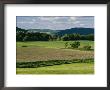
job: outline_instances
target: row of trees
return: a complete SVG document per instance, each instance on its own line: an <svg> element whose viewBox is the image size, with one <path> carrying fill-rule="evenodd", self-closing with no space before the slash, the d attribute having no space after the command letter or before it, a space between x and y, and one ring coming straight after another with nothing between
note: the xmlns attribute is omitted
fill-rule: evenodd
<svg viewBox="0 0 110 90"><path fill-rule="evenodd" d="M17 32L16 33L16 41L49 41L60 40L64 41L77 40L92 40L93 42L94 38L94 35L92 34L86 35L74 34L76 33L72 34L65 34L64 36L54 35L49 34L45 33L35 32L29 32L25 30L22 29L22 30L18 28L16 28Z"/></svg>
<svg viewBox="0 0 110 90"><path fill-rule="evenodd" d="M94 39L94 35L92 34L85 35L75 34L66 34L60 38L64 41L75 40L89 40L93 41Z"/></svg>
<svg viewBox="0 0 110 90"><path fill-rule="evenodd" d="M44 33L40 33L36 32L36 33L31 32L30 34L30 32L24 33L20 32L16 34L16 40L19 41L48 41L52 39L52 36L48 34Z"/></svg>

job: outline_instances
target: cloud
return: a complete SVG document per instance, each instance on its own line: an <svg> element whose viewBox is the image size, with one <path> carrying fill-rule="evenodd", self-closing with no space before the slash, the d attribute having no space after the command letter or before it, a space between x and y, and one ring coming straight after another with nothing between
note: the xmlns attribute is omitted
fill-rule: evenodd
<svg viewBox="0 0 110 90"><path fill-rule="evenodd" d="M79 26L85 26L85 24L79 24Z"/></svg>
<svg viewBox="0 0 110 90"><path fill-rule="evenodd" d="M18 22L16 23L21 24L28 23L26 22L20 21L22 22Z"/></svg>
<svg viewBox="0 0 110 90"><path fill-rule="evenodd" d="M41 16L43 17L39 17L39 19L49 21L55 20L61 18L59 17L46 16Z"/></svg>
<svg viewBox="0 0 110 90"><path fill-rule="evenodd" d="M76 17L72 16L74 17L70 17L70 20L75 21L76 19Z"/></svg>
<svg viewBox="0 0 110 90"><path fill-rule="evenodd" d="M81 22L79 21L75 21L74 24L79 24Z"/></svg>
<svg viewBox="0 0 110 90"><path fill-rule="evenodd" d="M55 30L55 29L59 30L77 27L94 27L94 17L90 17L82 16L83 17L79 16L27 16L29 17L25 16L17 16L17 22L16 22L18 27L29 29L27 28L33 28L40 29L38 28L45 29L51 29Z"/></svg>
<svg viewBox="0 0 110 90"><path fill-rule="evenodd" d="M17 24L33 24L38 23L40 22L35 22L31 21L29 22L23 21L25 22L21 21L23 22L17 22Z"/></svg>
<svg viewBox="0 0 110 90"><path fill-rule="evenodd" d="M36 22L36 19L32 19L32 22Z"/></svg>

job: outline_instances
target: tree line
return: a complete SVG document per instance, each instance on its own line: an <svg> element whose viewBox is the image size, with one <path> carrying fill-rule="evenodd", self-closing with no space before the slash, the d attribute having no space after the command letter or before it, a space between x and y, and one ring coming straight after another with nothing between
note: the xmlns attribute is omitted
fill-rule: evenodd
<svg viewBox="0 0 110 90"><path fill-rule="evenodd" d="M62 36L57 35L53 35L45 33L35 32L30 32L26 30L16 27L16 41L51 41L60 40L64 41L77 40L89 40L93 41L94 39L94 35L93 34L85 35L81 35L76 33L70 34L66 34Z"/></svg>

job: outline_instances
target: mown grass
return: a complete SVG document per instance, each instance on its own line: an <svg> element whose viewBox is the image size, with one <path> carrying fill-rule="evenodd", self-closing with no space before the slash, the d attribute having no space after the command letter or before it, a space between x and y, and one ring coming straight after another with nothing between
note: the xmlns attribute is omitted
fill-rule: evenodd
<svg viewBox="0 0 110 90"><path fill-rule="evenodd" d="M94 63L73 63L71 64L66 64L58 65L50 66L35 68L16 68L16 73L19 74L23 74L21 75L25 74L23 75L28 74L94 74Z"/></svg>

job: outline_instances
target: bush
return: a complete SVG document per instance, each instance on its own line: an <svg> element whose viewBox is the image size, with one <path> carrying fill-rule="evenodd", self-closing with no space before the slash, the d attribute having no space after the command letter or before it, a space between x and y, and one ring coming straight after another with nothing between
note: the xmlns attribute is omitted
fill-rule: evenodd
<svg viewBox="0 0 110 90"><path fill-rule="evenodd" d="M80 46L80 42L76 41L70 44L71 48L78 48Z"/></svg>
<svg viewBox="0 0 110 90"><path fill-rule="evenodd" d="M88 46L84 46L83 49L86 50L91 50L91 46L87 45Z"/></svg>

